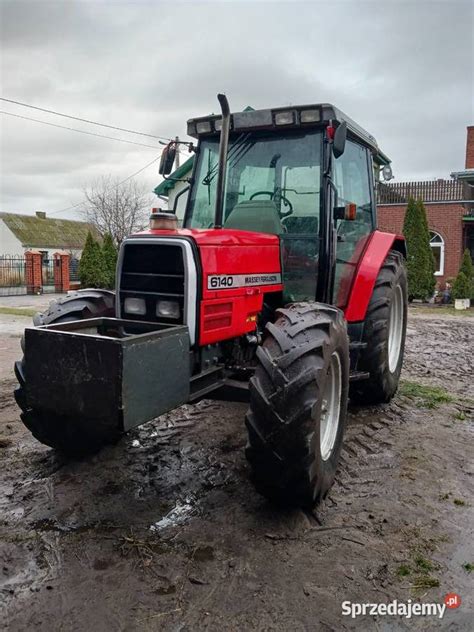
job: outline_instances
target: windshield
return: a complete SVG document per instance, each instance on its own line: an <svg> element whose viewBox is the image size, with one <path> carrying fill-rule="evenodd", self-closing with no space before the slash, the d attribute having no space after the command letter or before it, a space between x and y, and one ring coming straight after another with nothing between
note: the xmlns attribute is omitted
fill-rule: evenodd
<svg viewBox="0 0 474 632"><path fill-rule="evenodd" d="M315 300L320 242L320 202L322 141L321 132L313 130L305 132L275 134L263 133L246 133L230 137L229 142L223 217L224 227L279 235L281 243L285 301ZM185 225L189 228L210 228L214 227L218 161L219 138L201 141L194 183L189 198Z"/></svg>
<svg viewBox="0 0 474 632"><path fill-rule="evenodd" d="M231 137L229 141L224 208L224 227L278 234L303 233L317 234L319 230L319 213L321 146L321 133L315 130L304 133L278 135L247 133ZM218 161L219 138L201 141L194 185L191 192L185 225L190 228L210 228L214 227Z"/></svg>

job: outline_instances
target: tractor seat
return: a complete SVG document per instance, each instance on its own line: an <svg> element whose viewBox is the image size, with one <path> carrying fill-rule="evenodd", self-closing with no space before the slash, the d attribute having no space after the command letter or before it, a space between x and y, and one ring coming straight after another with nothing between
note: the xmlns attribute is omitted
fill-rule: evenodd
<svg viewBox="0 0 474 632"><path fill-rule="evenodd" d="M224 227L227 228L274 234L280 234L284 232L282 225L275 203L271 200L251 200L238 203L232 210L225 221Z"/></svg>

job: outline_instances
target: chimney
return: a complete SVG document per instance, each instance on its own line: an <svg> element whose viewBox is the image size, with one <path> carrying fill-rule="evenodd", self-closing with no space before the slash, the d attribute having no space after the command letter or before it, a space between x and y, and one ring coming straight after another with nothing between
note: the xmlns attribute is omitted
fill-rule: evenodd
<svg viewBox="0 0 474 632"><path fill-rule="evenodd" d="M36 217L40 219L46 219L46 212L42 211L36 211Z"/></svg>
<svg viewBox="0 0 474 632"><path fill-rule="evenodd" d="M474 125L467 127L466 152L465 169L474 169Z"/></svg>

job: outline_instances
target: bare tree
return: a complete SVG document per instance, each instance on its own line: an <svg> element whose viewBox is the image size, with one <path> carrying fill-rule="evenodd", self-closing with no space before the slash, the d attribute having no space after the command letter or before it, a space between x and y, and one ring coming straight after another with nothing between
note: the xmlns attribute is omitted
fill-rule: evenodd
<svg viewBox="0 0 474 632"><path fill-rule="evenodd" d="M151 205L151 195L146 187L132 179L123 183L117 178L106 176L96 180L88 187L84 188L85 202L83 212L88 222L95 226L101 235L110 234L118 247L125 237L132 233L142 229L146 226Z"/></svg>

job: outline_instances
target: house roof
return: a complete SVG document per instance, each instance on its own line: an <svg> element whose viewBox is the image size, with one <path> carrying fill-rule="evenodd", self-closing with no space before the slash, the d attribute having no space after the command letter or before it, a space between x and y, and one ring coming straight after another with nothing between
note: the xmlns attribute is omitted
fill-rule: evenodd
<svg viewBox="0 0 474 632"><path fill-rule="evenodd" d="M170 190L174 189L177 180L183 179L192 169L194 160L194 156L192 156L187 160L177 169L164 180L154 189L154 193L158 196L166 196Z"/></svg>
<svg viewBox="0 0 474 632"><path fill-rule="evenodd" d="M96 237L97 231L93 226L85 222L71 220L55 219L46 217L42 218L35 215L29 215L9 213L0 213L0 218L21 243L23 247L71 249L83 249L87 235L90 230Z"/></svg>
<svg viewBox="0 0 474 632"><path fill-rule="evenodd" d="M465 169L465 170L454 172L451 173L451 177L455 178L456 180L460 180L465 181L469 184L474 185L474 169Z"/></svg>

